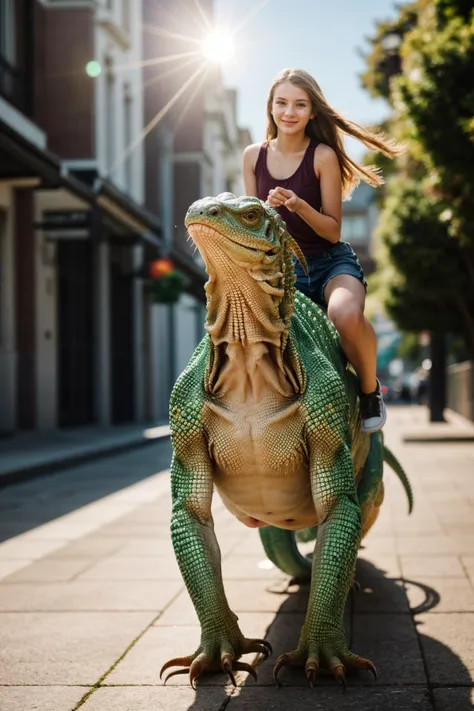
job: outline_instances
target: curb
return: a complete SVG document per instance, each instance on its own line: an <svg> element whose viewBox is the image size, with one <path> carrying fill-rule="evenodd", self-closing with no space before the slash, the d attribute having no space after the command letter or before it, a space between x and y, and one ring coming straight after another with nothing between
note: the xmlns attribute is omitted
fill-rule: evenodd
<svg viewBox="0 0 474 711"><path fill-rule="evenodd" d="M107 457L115 454L119 454L148 445L153 444L162 439L169 438L169 431L166 433L162 433L145 437L120 444L111 444L104 447L82 452L78 452L47 461L22 467L9 471L0 474L0 489L10 485L33 479L33 478L54 473L62 469L70 469L77 465Z"/></svg>

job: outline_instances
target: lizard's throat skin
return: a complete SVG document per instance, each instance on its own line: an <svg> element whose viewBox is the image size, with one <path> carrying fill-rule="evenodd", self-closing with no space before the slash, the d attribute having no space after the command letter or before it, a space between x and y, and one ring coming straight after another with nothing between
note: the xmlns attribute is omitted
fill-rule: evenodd
<svg viewBox="0 0 474 711"><path fill-rule="evenodd" d="M255 250L232 242L207 225L194 224L187 227L204 260L209 279L205 286L207 301L207 316L205 327L210 336L212 345L211 365L207 389L215 395L222 396L231 389L244 402L252 393L252 399L259 401L270 386L284 397L290 397L301 390L301 385L288 356L289 332L293 295L285 295L284 282L285 265L279 255L267 256L263 250ZM286 300L285 309L286 318L282 318L280 307L284 297Z"/></svg>
<svg viewBox="0 0 474 711"><path fill-rule="evenodd" d="M278 348L286 343L289 327L289 319L285 321L281 318L279 306L284 295L284 289L282 284L283 274L280 264L260 264L265 255L263 251L253 250L230 242L230 248L226 249L225 239L217 231L205 225L195 224L189 227L189 233L199 249L205 263L209 279L205 286L207 301L207 316L205 328L211 337L213 345L217 346L223 343L239 343L244 346L256 343L266 342Z"/></svg>

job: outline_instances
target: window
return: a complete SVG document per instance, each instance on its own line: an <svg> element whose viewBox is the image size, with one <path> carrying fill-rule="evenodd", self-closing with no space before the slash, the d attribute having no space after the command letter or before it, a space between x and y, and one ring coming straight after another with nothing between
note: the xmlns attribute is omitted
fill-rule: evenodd
<svg viewBox="0 0 474 711"><path fill-rule="evenodd" d="M126 85L124 89L124 115L123 119L124 133L124 150L125 154L124 173L125 188L129 194L132 190L133 172L133 151L130 150L133 138L132 129L132 97L129 85Z"/></svg>
<svg viewBox="0 0 474 711"><path fill-rule="evenodd" d="M363 215L343 215L341 236L342 240L356 243L360 243L368 241L369 235L367 216Z"/></svg>
<svg viewBox="0 0 474 711"><path fill-rule="evenodd" d="M14 93L15 69L17 62L16 29L14 0L1 0L0 5L0 90L7 98L11 98Z"/></svg>

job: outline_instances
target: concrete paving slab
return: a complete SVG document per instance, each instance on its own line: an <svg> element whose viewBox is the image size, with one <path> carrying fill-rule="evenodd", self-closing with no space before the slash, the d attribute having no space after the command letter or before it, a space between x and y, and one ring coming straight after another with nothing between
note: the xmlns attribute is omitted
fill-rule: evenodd
<svg viewBox="0 0 474 711"><path fill-rule="evenodd" d="M191 654L198 648L200 641L200 629L199 625L191 626L175 626L153 626L146 632L106 679L104 683L110 684L141 685L159 685L163 683L159 678L159 670L164 663L172 658L185 656ZM267 631L274 619L273 614L261 614L243 613L239 618L239 623L242 633L249 638L259 638L266 637ZM202 684L223 686L229 681L225 674L205 675L202 680ZM189 679L187 675L178 675L169 680L167 685L189 686ZM236 672L236 680L239 684L247 678L247 673ZM243 661L251 664L256 655L252 654L241 657Z"/></svg>
<svg viewBox="0 0 474 711"><path fill-rule="evenodd" d="M472 545L465 551L460 551L455 540L451 537L446 535L424 536L420 536L414 537L399 537L397 540L397 553L401 555L411 555L419 557L421 555L438 555L442 556L459 554L460 552L468 554L473 549Z"/></svg>
<svg viewBox="0 0 474 711"><path fill-rule="evenodd" d="M103 687L96 690L87 700L85 704L81 707L81 711L108 711L112 709L116 711L220 711L224 708L228 695L225 689L206 687L200 686L195 692L192 688L141 687L117 687L113 688Z"/></svg>
<svg viewBox="0 0 474 711"><path fill-rule="evenodd" d="M67 582L92 565L95 561L85 558L78 558L80 559L50 560L42 559L29 565L14 573L5 577L2 581L3 584L19 583L50 582Z"/></svg>
<svg viewBox="0 0 474 711"><path fill-rule="evenodd" d="M371 552L369 557L363 550L359 552L356 570L356 578L372 579L373 578L388 578L392 579L401 577L401 569L398 557L392 554L388 554L382 551Z"/></svg>
<svg viewBox="0 0 474 711"><path fill-rule="evenodd" d="M373 661L377 669L380 684L389 685L427 684L422 657L413 620L410 615L368 614L366 615L355 615L353 621L353 638L352 651ZM358 679L362 681L365 675L358 675Z"/></svg>
<svg viewBox="0 0 474 711"><path fill-rule="evenodd" d="M44 560L75 559L83 558L90 559L98 559L112 554L122 549L128 543L128 539L125 536L113 538L104 538L99 535L94 534L72 542L43 558Z"/></svg>
<svg viewBox="0 0 474 711"><path fill-rule="evenodd" d="M474 677L474 615L467 613L442 613L438 614L422 614L416 618L417 628L425 659L430 681L435 684L456 685L471 685Z"/></svg>
<svg viewBox="0 0 474 711"><path fill-rule="evenodd" d="M446 612L474 612L474 589L467 578L448 578L426 577L426 583L436 592L439 597L438 603L429 610L430 614L436 614ZM421 581L424 576L418 576L414 580L414 582L406 581L405 585L411 611L416 612L424 604L425 598L425 592L422 586L415 584L417 580Z"/></svg>
<svg viewBox="0 0 474 711"><path fill-rule="evenodd" d="M474 688L452 688L434 689L434 695L435 711L466 711L474 708Z"/></svg>
<svg viewBox="0 0 474 711"><path fill-rule="evenodd" d="M67 540L37 541L26 541L22 540L18 537L4 542L0 546L0 560L21 560L30 561L39 559L50 553L57 551L65 546L68 542Z"/></svg>
<svg viewBox="0 0 474 711"><path fill-rule="evenodd" d="M401 555L400 559L403 575L410 578L443 577L458 577L465 578L466 574L459 558L455 556L432 556L426 557Z"/></svg>
<svg viewBox="0 0 474 711"><path fill-rule="evenodd" d="M138 538L147 538L155 540L170 539L170 530L169 525L158 523L124 523L120 519L100 528L100 533L101 537L116 536L122 537L125 536L129 539Z"/></svg>
<svg viewBox="0 0 474 711"><path fill-rule="evenodd" d="M14 573L28 565L29 565L29 561L25 560L0 560L0 580L6 579Z"/></svg>
<svg viewBox="0 0 474 711"><path fill-rule="evenodd" d="M222 563L222 571L224 580L259 580L271 582L275 580L289 580L290 578L281 571L263 554L243 556L230 554Z"/></svg>
<svg viewBox="0 0 474 711"><path fill-rule="evenodd" d="M422 688L402 689L386 687L382 689L370 688L352 688L349 681L347 691L344 695L339 688L316 688L298 689L285 687L280 689L272 688L261 689L247 687L237 690L232 697L226 711L255 711L260 708L269 711L334 711L353 711L358 708L367 711L431 711L432 707L430 703L427 690Z"/></svg>
<svg viewBox="0 0 474 711"><path fill-rule="evenodd" d="M145 610L157 613L165 608L177 594L182 587L182 582L169 582L165 586L147 581L137 581L133 582L123 581L119 584L107 585L100 581L74 581L73 583L55 584L46 583L41 585L17 584L4 585L0 587L0 610L13 612L38 611L124 611Z"/></svg>
<svg viewBox="0 0 474 711"><path fill-rule="evenodd" d="M0 707L2 711L71 711L81 699L87 691L87 687L71 686L11 686L11 687L0 687Z"/></svg>
<svg viewBox="0 0 474 711"><path fill-rule="evenodd" d="M56 613L0 613L0 667L2 671L2 683L10 685L94 685L98 680L125 651L130 644L147 628L154 618L152 613L135 612L121 613Z"/></svg>
<svg viewBox="0 0 474 711"><path fill-rule="evenodd" d="M142 557L150 557L165 555L170 555L174 556L174 550L170 539L163 539L159 540L147 538L136 538L133 540L129 540L120 550L120 555L124 557L133 557L137 556Z"/></svg>
<svg viewBox="0 0 474 711"><path fill-rule="evenodd" d="M83 573L76 578L79 580L126 581L153 580L164 582L169 581L182 581L182 576L175 559L171 557L165 559L157 556L153 557L139 558L125 557L117 555L101 561L92 565Z"/></svg>
<svg viewBox="0 0 474 711"><path fill-rule="evenodd" d="M409 608L406 593L402 581L398 579L391 579L381 575L372 574L372 575L361 574L361 568L359 565L356 570L356 578L362 588L354 593L354 608L357 613L373 613L377 612L382 613L409 613Z"/></svg>
<svg viewBox="0 0 474 711"><path fill-rule="evenodd" d="M295 585L288 593L286 582L277 580L256 585L254 581L244 581L234 581L226 587L227 596L231 609L237 612L278 612L284 607L284 612L306 612L308 602L309 586L304 586L299 589Z"/></svg>

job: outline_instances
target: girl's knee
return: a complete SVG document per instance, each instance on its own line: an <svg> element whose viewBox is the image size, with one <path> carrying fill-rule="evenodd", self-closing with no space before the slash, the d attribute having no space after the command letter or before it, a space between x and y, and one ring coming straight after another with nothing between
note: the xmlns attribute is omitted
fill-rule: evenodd
<svg viewBox="0 0 474 711"><path fill-rule="evenodd" d="M329 304L328 311L328 316L331 321L339 333L343 336L349 338L356 337L362 326L365 318L362 310L358 304L353 304L333 305Z"/></svg>

